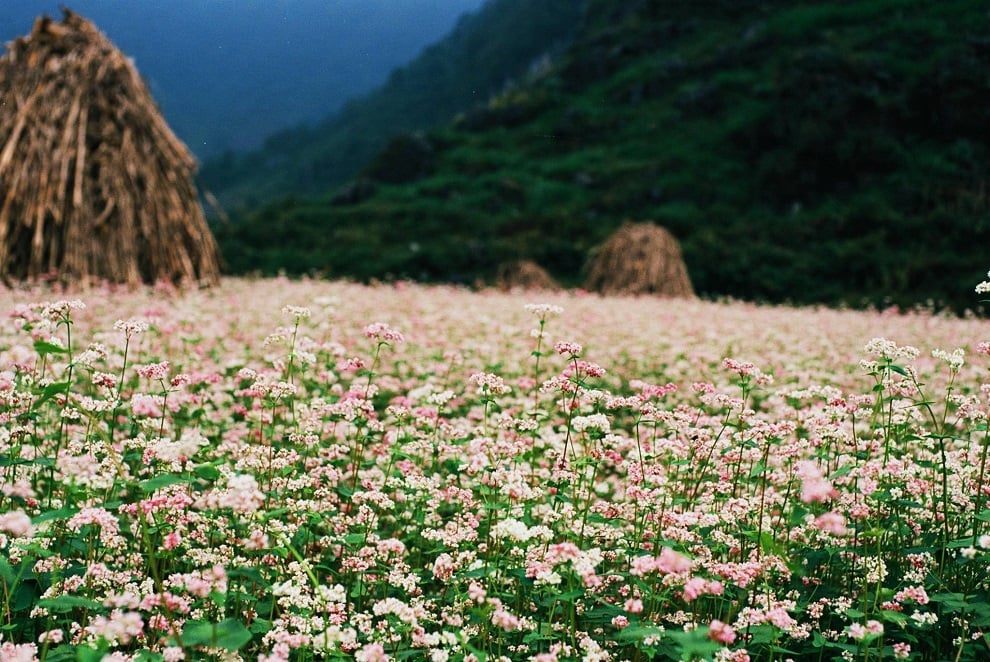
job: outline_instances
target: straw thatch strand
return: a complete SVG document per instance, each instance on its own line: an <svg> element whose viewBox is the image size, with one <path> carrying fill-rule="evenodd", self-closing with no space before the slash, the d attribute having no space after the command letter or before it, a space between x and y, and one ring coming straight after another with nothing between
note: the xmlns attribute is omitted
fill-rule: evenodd
<svg viewBox="0 0 990 662"><path fill-rule="evenodd" d="M497 288L504 291L556 291L561 289L559 283L543 268L532 260L519 260L500 264L497 271L496 280Z"/></svg>
<svg viewBox="0 0 990 662"><path fill-rule="evenodd" d="M694 291L677 240L666 229L651 223L625 223L592 256L588 277L585 285L586 289L609 295L630 295L651 294L669 297L694 298Z"/></svg>
<svg viewBox="0 0 990 662"><path fill-rule="evenodd" d="M4 278L31 279L56 274L62 281L98 280L134 284L166 280L178 283L212 283L219 278L219 253L200 206L193 179L196 163L186 147L171 132L135 67L93 24L66 9L62 23L39 17L31 33L8 44L8 51L0 59L0 214L0 273Z"/></svg>

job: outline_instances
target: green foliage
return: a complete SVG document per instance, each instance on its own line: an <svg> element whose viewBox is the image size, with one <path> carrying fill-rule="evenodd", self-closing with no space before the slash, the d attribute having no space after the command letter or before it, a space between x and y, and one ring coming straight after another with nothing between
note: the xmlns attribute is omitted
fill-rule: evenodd
<svg viewBox="0 0 990 662"><path fill-rule="evenodd" d="M791 3L588 2L580 35L547 73L423 138L431 147L425 167L411 168L384 152L366 172L377 184L356 200L286 200L245 215L218 234L232 271L313 272L364 279L400 277L471 282L490 279L501 260L535 258L564 284L579 285L588 253L626 219L657 220L679 237L695 290L704 295L807 304L970 307L972 286L986 268L981 248L990 238L987 187L990 146L985 129L990 125L990 18L982 1L952 0L935 4L911 0L818 1Z"/></svg>
<svg viewBox="0 0 990 662"><path fill-rule="evenodd" d="M302 126L278 133L267 140L260 150L244 154L227 153L205 163L199 180L204 188L213 192L225 207L234 210L251 207L290 194L321 194L334 189L353 176L398 134L425 129L448 122L455 114L484 103L511 81L524 79L536 62L560 50L571 38L580 15L581 0L492 0L473 14L464 17L448 37L425 50L407 66L397 69L381 89L347 103L340 112L314 127Z"/></svg>

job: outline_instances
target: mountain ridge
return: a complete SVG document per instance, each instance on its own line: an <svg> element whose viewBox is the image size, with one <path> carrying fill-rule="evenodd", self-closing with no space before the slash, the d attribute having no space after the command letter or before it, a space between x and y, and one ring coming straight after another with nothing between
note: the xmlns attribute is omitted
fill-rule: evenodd
<svg viewBox="0 0 990 662"><path fill-rule="evenodd" d="M421 160L411 176L389 177L382 161L365 169L360 196L297 198L252 211L220 237L233 270L323 274L363 279L390 278L491 282L500 262L522 258L534 259L565 284L579 285L588 254L625 220L654 220L678 236L696 290L705 296L804 304L974 307L973 285L987 269L980 247L990 240L990 145L984 128L990 124L990 19L985 4L972 0L947 0L938 5L912 0L704 3L672 2L591 0L578 36L545 75L506 91L486 107L416 139L423 149L401 152Z"/></svg>
<svg viewBox="0 0 990 662"><path fill-rule="evenodd" d="M200 174L201 186L215 194L223 206L231 210L257 206L280 196L330 193L352 176L394 135L431 128L449 121L456 113L485 102L509 81L526 75L529 66L568 44L584 0L542 0L537 4L524 0L489 0L478 11L464 15L446 37L424 49L415 59L393 70L383 86L345 103L339 112L312 126L301 125L271 135L259 149L248 153L226 153L205 163Z"/></svg>
<svg viewBox="0 0 990 662"><path fill-rule="evenodd" d="M136 64L173 130L201 160L228 149L240 151L259 146L271 133L301 124L314 124L338 111L345 101L382 85L393 68L403 65L452 29L458 16L478 9L484 0L339 0L295 0L288 2L170 0L166 2L120 2L116 0L66 0L67 7L95 23ZM30 32L34 19L43 14L61 18L59 0L3 0L0 4L0 44Z"/></svg>

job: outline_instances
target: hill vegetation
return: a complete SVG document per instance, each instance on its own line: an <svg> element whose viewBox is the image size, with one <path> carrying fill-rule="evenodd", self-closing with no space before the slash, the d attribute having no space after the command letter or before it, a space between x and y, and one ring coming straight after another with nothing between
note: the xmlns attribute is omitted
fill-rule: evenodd
<svg viewBox="0 0 990 662"><path fill-rule="evenodd" d="M415 60L393 72L385 85L376 91L348 102L340 111L315 127L306 125L277 133L267 140L261 149L246 153L229 152L205 163L200 176L203 187L215 194L224 206L235 211L289 195L327 194L349 179L396 135L426 129L448 122L457 112L486 102L512 81L526 77L534 68L569 43L581 16L582 0L490 0L474 13L464 15L449 36L423 51Z"/></svg>
<svg viewBox="0 0 990 662"><path fill-rule="evenodd" d="M533 259L564 284L580 284L589 253L626 220L654 220L677 236L697 293L776 302L911 306L928 301L960 309L975 303L971 285L986 271L990 225L988 180L990 108L990 14L981 0L906 0L657 2L590 0L574 43L536 78L509 88L488 104L437 130L394 138L345 189L319 197L296 197L262 207L217 230L230 267L237 272L319 272L334 276L491 282L501 262ZM334 177L311 170L313 186ZM346 140L366 140L356 123Z"/></svg>
<svg viewBox="0 0 990 662"><path fill-rule="evenodd" d="M201 161L230 150L257 149L271 133L304 123L312 124L340 109L345 101L379 87L393 70L448 33L462 13L476 10L485 0L293 0L289 2L174 0L163 2L120 2L116 0L0 0L0 55L8 42L30 32L34 20L45 13L57 20L62 4L94 23L134 63L172 130Z"/></svg>

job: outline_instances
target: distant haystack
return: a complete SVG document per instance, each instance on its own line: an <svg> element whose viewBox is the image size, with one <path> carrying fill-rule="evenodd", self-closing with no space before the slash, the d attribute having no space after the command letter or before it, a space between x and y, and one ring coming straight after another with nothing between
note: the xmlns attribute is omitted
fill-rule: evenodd
<svg viewBox="0 0 990 662"><path fill-rule="evenodd" d="M613 234L593 255L585 289L608 295L623 294L627 295L654 294L662 296L694 298L694 291L677 241L669 231L652 223L626 223Z"/></svg>
<svg viewBox="0 0 990 662"><path fill-rule="evenodd" d="M66 282L95 279L128 284L166 280L176 283L212 283L219 278L219 252L203 215L193 181L196 164L191 154L170 130L133 64L91 23L66 9L62 23L39 17L30 35L12 41L0 61L0 210L0 273L4 278L29 279L53 275Z"/></svg>
<svg viewBox="0 0 990 662"><path fill-rule="evenodd" d="M496 279L496 286L503 291L519 290L528 291L537 291L541 290L552 291L560 290L561 286L548 272L536 263L530 260L519 260L501 264L498 269Z"/></svg>

